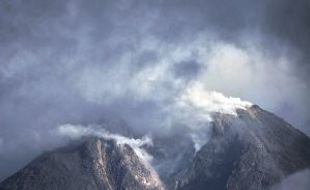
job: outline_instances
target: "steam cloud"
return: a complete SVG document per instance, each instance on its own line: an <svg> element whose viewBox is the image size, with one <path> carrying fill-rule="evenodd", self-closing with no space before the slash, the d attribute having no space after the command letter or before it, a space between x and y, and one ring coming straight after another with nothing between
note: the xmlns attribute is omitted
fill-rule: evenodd
<svg viewBox="0 0 310 190"><path fill-rule="evenodd" d="M232 1L224 0L172 0L168 1L116 0L65 1L59 0L48 1L36 0L2 0L0 4L0 174L0 180L12 173L41 152L59 145L58 138L50 132L68 123L77 126L99 125L109 123L114 126L128 125L138 133L143 134L160 132L165 133L181 130L180 125L184 125L193 129L192 137L195 141L197 151L204 142L200 142L195 129L206 128L206 121L211 121L210 112L216 111L234 114L236 108L244 108L252 104L256 104L281 116L305 133L310 134L309 127L310 92L308 75L310 68L308 64L310 52L310 14L308 1L302 0L297 3L287 0L267 0L250 2L243 0ZM238 97L246 101L225 97Z"/></svg>
<svg viewBox="0 0 310 190"><path fill-rule="evenodd" d="M148 154L145 150L141 148L143 145L147 145L151 146L152 144L152 140L148 137L146 136L141 139L138 139L130 138L120 135L111 133L106 130L101 126L77 126L69 124L65 124L58 127L55 133L56 135L65 136L69 137L73 139L78 139L84 136L95 136L106 139L107 140L115 140L115 141L118 145L122 145L126 144L132 147L136 154L143 160L147 163L148 163L152 160L152 156Z"/></svg>

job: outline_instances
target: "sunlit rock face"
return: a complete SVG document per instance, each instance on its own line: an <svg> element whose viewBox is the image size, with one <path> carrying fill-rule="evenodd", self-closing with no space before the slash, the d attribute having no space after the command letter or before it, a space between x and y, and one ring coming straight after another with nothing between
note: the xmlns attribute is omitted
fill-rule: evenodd
<svg viewBox="0 0 310 190"><path fill-rule="evenodd" d="M260 189L269 189L277 185L284 178L299 171L310 167L310 139L280 118L266 111L255 105L246 105L246 107L236 108L235 113L211 112L212 120L208 121L203 128L181 127L176 132L164 135L150 135L153 139L128 137L108 132L104 129L70 125L60 126L59 131L62 135L69 135L78 141L63 148L43 154L21 170L1 183L0 189L85 189L171 189L194 190L206 189L219 190L226 189L230 190L239 189L253 190Z"/></svg>

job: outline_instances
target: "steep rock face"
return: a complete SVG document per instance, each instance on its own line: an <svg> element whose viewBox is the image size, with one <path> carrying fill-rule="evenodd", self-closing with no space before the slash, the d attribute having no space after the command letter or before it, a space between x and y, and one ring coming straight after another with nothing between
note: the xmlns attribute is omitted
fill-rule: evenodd
<svg viewBox="0 0 310 190"><path fill-rule="evenodd" d="M238 110L237 117L228 115L218 114L214 115L213 129L213 133L208 143L202 147L193 160L192 164L182 171L175 175L175 189L203 189L207 188L212 189L268 189L278 182L286 176L302 169L310 167L310 139L281 119L272 114L261 109L257 106L253 106L245 110Z"/></svg>
<svg viewBox="0 0 310 190"><path fill-rule="evenodd" d="M162 185L156 173L136 155L133 149L127 145L117 145L113 140L108 141L96 138L91 138L84 143L44 154L32 162L27 166L0 184L0 189L36 190L43 189L50 190L59 189L73 190L84 189L94 190L111 189L163 189Z"/></svg>

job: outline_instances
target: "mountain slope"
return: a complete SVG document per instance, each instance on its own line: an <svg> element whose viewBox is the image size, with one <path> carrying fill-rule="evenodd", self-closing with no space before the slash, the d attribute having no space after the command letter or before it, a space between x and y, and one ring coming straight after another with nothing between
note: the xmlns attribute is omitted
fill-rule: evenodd
<svg viewBox="0 0 310 190"><path fill-rule="evenodd" d="M176 189L204 189L201 187L210 187L210 189L267 189L279 182L286 176L302 169L310 167L310 142L309 138L291 126L281 119L270 113L263 110L257 106L253 106L245 110L237 110L238 116L236 117L228 115L218 114L214 115L213 129L213 133L209 142L201 148L193 160L191 165L175 176L176 180Z"/></svg>
<svg viewBox="0 0 310 190"><path fill-rule="evenodd" d="M237 189L248 190L270 189L287 176L303 169L310 168L310 139L305 135L278 117L254 105L243 109L236 109L236 115L219 113L212 113L212 122L199 129L187 128L180 128L178 133L153 137L153 145L145 145L140 147L153 157L151 164L144 160L136 150L134 145L117 143L109 135L103 134L101 138L91 136L79 143L44 154L32 162L26 167L4 181L0 185L0 190L29 189L87 189L91 190L102 189L173 189L192 190L201 189L220 190L224 189L233 190ZM201 145L197 147L197 138ZM100 134L98 128L95 134ZM69 125L70 129L75 126Z"/></svg>
<svg viewBox="0 0 310 190"><path fill-rule="evenodd" d="M49 189L53 190L58 189L84 189L94 190L111 189L162 189L160 181L154 171L146 165L143 162L135 153L133 149L127 145L119 145L113 140L108 141L96 138L91 138L83 143L72 147L63 148L43 155L32 162L27 166L0 184L0 189L36 190Z"/></svg>

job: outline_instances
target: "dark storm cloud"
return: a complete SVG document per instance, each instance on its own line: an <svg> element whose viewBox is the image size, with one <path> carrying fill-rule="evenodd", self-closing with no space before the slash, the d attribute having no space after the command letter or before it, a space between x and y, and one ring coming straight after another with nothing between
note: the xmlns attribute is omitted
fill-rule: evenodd
<svg viewBox="0 0 310 190"><path fill-rule="evenodd" d="M310 15L309 11L310 7L310 2L306 0L302 0L297 2L287 1L283 1L276 0L272 1L268 1L266 5L267 15L265 15L265 19L266 29L273 33L274 35L284 39L288 41L289 43L293 44L297 47L301 48L301 50L308 51L303 47L308 47L310 42L309 35L310 28L309 23Z"/></svg>
<svg viewBox="0 0 310 190"><path fill-rule="evenodd" d="M308 64L310 29L309 2L305 0L296 2L275 0L271 1L223 0L152 0L148 1L136 0L92 0L88 1L78 0L65 1L61 0L46 1L38 0L0 0L0 7L0 172L0 179L18 168L41 151L57 145L48 132L62 123L76 123L83 124L103 122L112 115L119 115L136 128L142 128L148 125L153 128L159 125L163 115L159 110L170 104L173 98L192 81L208 76L222 74L217 68L211 67L213 58L218 59L216 55L201 53L199 49L206 48L212 52L213 44L221 43L230 44L228 49L224 44L224 55L241 51L240 58L244 57L242 51L248 49L248 41L252 41L264 56L273 60L284 55L288 57L290 68L295 71L294 76L285 76L286 71L279 71L279 76L273 85L283 91L284 86L280 80L289 81L291 85L284 88L293 89L288 96L281 95L283 101L275 106L270 103L280 98L266 92L272 88L264 88L258 85L265 84L265 80L256 82L257 86L245 85L241 82L230 81L238 93L227 90L228 95L239 95L268 108L280 115L286 117L304 131L309 132L305 124L309 118L309 104L299 102L298 98L305 98L309 93L309 86L307 74L310 70ZM265 78L272 79L262 73L271 69L264 65L261 73L254 71L256 67L249 66L239 72L246 71L258 79ZM227 89L219 77L215 77L215 90ZM273 66L278 64L270 62ZM291 98L296 94L296 99ZM303 116L297 116L302 112Z"/></svg>
<svg viewBox="0 0 310 190"><path fill-rule="evenodd" d="M175 76L178 77L185 78L183 79L189 80L198 75L198 74L200 70L201 65L194 60L191 60L187 61L183 61L175 65L174 72Z"/></svg>
<svg viewBox="0 0 310 190"><path fill-rule="evenodd" d="M302 74L305 80L308 80L308 74L310 70L309 58L310 52L310 2L306 0L302 0L297 2L289 1L285 1L276 0L272 1L267 1L266 6L266 13L264 21L264 32L270 33L275 39L279 40L291 48L290 50L294 52L298 60L297 61L300 67L298 70L299 74ZM269 40L272 42L272 39Z"/></svg>

